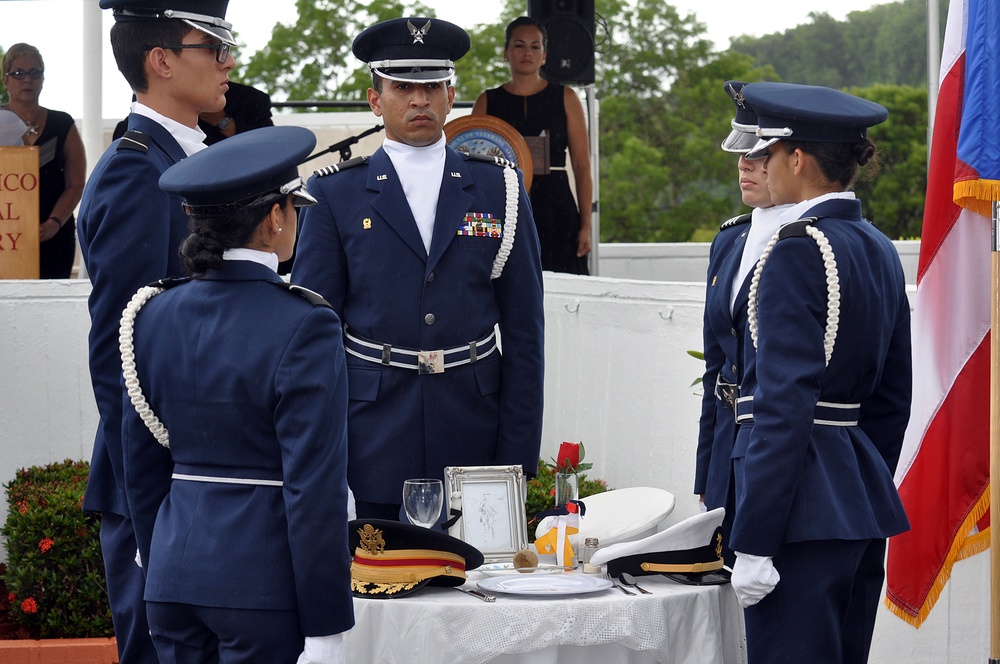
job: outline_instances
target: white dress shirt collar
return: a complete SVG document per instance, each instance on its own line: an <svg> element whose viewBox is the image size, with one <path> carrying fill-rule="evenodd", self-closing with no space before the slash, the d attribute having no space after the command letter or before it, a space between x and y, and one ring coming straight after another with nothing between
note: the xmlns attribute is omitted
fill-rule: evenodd
<svg viewBox="0 0 1000 664"><path fill-rule="evenodd" d="M165 128L177 142L187 157L207 148L204 142L206 135L197 125L193 128L189 127L163 115L138 101L133 101L131 108L131 112L151 119Z"/></svg>
<svg viewBox="0 0 1000 664"><path fill-rule="evenodd" d="M266 266L276 273L278 268L279 263L278 256L272 252L268 252L247 248L226 249L223 254L223 260L243 260L258 263Z"/></svg>

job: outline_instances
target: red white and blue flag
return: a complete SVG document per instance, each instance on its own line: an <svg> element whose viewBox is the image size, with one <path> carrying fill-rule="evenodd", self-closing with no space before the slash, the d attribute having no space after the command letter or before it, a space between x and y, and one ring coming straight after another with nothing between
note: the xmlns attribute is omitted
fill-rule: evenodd
<svg viewBox="0 0 1000 664"><path fill-rule="evenodd" d="M985 550L989 544L989 508L991 264L991 200L1000 195L1000 98L996 87L1000 81L1000 8L995 0L952 0L948 15L933 135L912 328L914 373L912 412L895 479L913 529L889 540L886 604L895 614L919 628L941 593L956 561Z"/></svg>

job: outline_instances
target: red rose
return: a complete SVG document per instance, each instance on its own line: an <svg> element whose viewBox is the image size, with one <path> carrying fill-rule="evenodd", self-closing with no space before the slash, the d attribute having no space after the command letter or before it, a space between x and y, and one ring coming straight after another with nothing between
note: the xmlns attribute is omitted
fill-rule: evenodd
<svg viewBox="0 0 1000 664"><path fill-rule="evenodd" d="M557 467L562 471L574 471L580 462L580 444L571 442L563 442L560 446L557 458Z"/></svg>

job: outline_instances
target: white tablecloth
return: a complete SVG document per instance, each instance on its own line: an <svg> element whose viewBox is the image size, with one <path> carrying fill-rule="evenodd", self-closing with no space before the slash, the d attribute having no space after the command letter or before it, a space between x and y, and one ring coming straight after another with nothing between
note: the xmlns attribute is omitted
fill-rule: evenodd
<svg viewBox="0 0 1000 664"><path fill-rule="evenodd" d="M655 662L674 664L741 664L746 662L742 614L731 586L685 586L660 577L643 577L639 584L654 594L627 596L615 588L591 594L554 597L499 595L494 603L487 603L449 588L426 587L411 596L397 599L354 599L356 626L344 636L349 662L360 664L551 664L651 664ZM473 587L482 574L471 572L467 586Z"/></svg>

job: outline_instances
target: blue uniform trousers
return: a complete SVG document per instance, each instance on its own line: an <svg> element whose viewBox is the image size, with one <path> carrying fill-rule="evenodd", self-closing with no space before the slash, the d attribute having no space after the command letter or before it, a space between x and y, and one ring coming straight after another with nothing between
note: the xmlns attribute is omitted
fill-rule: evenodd
<svg viewBox="0 0 1000 664"><path fill-rule="evenodd" d="M148 602L148 611L153 639L161 664L294 664L305 647L297 611L240 609L207 607L180 603Z"/></svg>
<svg viewBox="0 0 1000 664"><path fill-rule="evenodd" d="M867 662L884 576L883 563L886 543L884 539L871 540L818 540L783 544L780 553L772 559L781 579L773 591L757 604L745 609L745 617L749 664L863 664Z"/></svg>
<svg viewBox="0 0 1000 664"><path fill-rule="evenodd" d="M101 522L100 537L105 567L107 589L117 643L120 664L157 664L157 656L149 636L149 629L143 593L145 582L142 569L135 563L136 541L131 520L111 512L103 512Z"/></svg>

